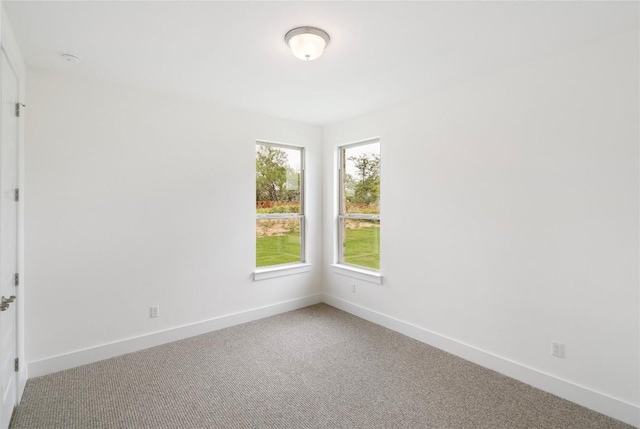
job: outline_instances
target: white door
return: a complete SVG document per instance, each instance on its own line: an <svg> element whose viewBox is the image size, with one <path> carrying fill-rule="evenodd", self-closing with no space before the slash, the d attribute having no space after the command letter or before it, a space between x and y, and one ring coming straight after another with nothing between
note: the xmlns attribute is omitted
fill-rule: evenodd
<svg viewBox="0 0 640 429"><path fill-rule="evenodd" d="M17 306L15 302L10 302L16 294L15 278L17 271L17 203L15 199L17 180L18 119L16 113L16 105L18 101L18 79L11 66L3 49L2 51L1 92L2 108L0 154L0 294L2 298L0 305L0 398L2 402L0 408L0 428L4 429L8 427L17 398L17 374L14 367L17 354Z"/></svg>

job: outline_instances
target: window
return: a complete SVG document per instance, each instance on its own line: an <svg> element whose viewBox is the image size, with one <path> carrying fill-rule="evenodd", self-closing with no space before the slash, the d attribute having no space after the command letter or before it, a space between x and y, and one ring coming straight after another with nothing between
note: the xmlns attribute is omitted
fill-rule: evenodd
<svg viewBox="0 0 640 429"><path fill-rule="evenodd" d="M380 265L380 140L371 140L365 142L339 147L339 201L338 232L338 263L355 266L369 270L379 270Z"/></svg>
<svg viewBox="0 0 640 429"><path fill-rule="evenodd" d="M258 142L256 146L256 268L287 264L300 263L305 262L304 229L305 224L304 207L304 149L272 143Z"/></svg>

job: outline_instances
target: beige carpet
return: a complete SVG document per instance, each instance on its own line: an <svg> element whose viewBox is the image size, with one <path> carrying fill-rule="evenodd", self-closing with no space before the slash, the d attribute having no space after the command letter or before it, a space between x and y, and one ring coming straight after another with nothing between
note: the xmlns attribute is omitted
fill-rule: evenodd
<svg viewBox="0 0 640 429"><path fill-rule="evenodd" d="M439 428L456 429L577 428L631 428L626 425L411 339L328 306L322 304L34 379L28 381L23 399L14 416L11 428L88 428Z"/></svg>

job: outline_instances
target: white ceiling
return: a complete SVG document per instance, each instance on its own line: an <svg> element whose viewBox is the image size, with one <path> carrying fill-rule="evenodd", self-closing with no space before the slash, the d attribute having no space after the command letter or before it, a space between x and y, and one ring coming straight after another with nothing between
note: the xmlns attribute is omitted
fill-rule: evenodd
<svg viewBox="0 0 640 429"><path fill-rule="evenodd" d="M327 124L510 67L590 41L638 26L638 2L298 2L84 1L70 2L48 1L2 1L28 65L212 102L217 104L315 124ZM303 63L291 54L282 37L289 29L302 25L318 26L330 34L332 40L321 59ZM81 63L73 66L59 57L65 51L82 57Z"/></svg>

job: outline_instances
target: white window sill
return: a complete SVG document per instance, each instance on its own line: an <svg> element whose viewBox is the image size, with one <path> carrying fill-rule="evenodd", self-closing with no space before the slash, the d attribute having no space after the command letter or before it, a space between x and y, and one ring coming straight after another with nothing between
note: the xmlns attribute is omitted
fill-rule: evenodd
<svg viewBox="0 0 640 429"><path fill-rule="evenodd" d="M333 272L342 275L366 281L377 284L382 284L382 276L380 272L369 270L347 265L339 264L331 264Z"/></svg>
<svg viewBox="0 0 640 429"><path fill-rule="evenodd" d="M307 263L300 263L298 264L293 264L274 266L263 268L259 268L254 271L254 281L264 280L267 279L308 272L311 270L311 264Z"/></svg>

